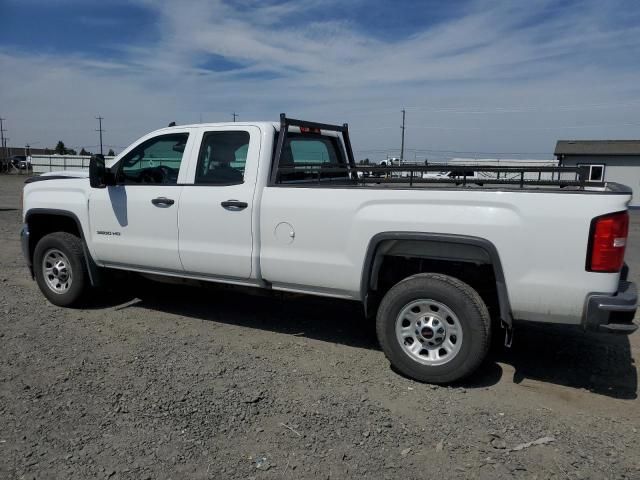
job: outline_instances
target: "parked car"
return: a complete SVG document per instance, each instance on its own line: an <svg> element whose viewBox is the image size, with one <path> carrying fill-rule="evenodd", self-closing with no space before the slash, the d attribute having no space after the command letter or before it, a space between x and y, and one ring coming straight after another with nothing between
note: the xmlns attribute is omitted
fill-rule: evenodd
<svg viewBox="0 0 640 480"><path fill-rule="evenodd" d="M378 338L385 354L397 370L419 381L450 383L473 373L485 358L492 335L504 326L507 344L517 320L573 325L598 332L632 333L637 327L632 321L637 302L636 285L629 281L624 256L629 220L627 209L632 190L616 183L586 186L577 181L562 188L548 184L482 188L409 181L401 177L370 178L357 175L347 127L289 119L282 115L280 123L256 122L176 126L155 131L138 140L106 165L102 157L93 157L89 172L60 172L33 178L24 187L22 245L25 258L42 293L55 305L70 306L82 301L89 287L108 281L110 269L148 274L361 301L366 317L375 319Z"/></svg>
<svg viewBox="0 0 640 480"><path fill-rule="evenodd" d="M11 163L13 167L19 170L27 170L31 168L31 166L30 157L22 155L15 155L11 157Z"/></svg>

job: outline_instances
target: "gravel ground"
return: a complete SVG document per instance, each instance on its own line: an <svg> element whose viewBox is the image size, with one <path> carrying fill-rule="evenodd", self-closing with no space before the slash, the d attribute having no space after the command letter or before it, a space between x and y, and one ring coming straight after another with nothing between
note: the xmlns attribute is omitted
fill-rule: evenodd
<svg viewBox="0 0 640 480"><path fill-rule="evenodd" d="M467 382L449 388L418 384L393 372L377 345L373 325L365 320L356 304L303 296L258 296L219 287L203 289L162 285L143 289L139 282L125 281L86 309L61 309L48 304L24 269L18 238L21 177L0 177L0 478L203 478L308 479L353 478L559 478L640 478L640 405L637 398L637 373L634 359L640 356L640 334L628 337L594 335L547 328L520 327L512 349L495 348L480 372ZM628 259L637 282L640 274L640 215L634 214Z"/></svg>

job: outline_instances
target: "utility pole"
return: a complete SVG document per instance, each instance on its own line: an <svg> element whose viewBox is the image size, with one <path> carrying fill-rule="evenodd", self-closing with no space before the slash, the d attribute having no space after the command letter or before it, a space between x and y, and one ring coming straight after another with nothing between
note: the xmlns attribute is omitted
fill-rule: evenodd
<svg viewBox="0 0 640 480"><path fill-rule="evenodd" d="M95 118L99 121L99 129L97 130L99 133L100 153L102 156L103 154L103 134L102 123L103 117L99 116Z"/></svg>
<svg viewBox="0 0 640 480"><path fill-rule="evenodd" d="M402 114L402 124L401 128L402 132L401 142L400 161L400 165L402 165L404 157L404 150L405 130L405 110L404 108L401 110Z"/></svg>
<svg viewBox="0 0 640 480"><path fill-rule="evenodd" d="M235 113L232 113L233 118L233 122L236 122L236 119L239 115L238 114L234 112Z"/></svg>
<svg viewBox="0 0 640 480"><path fill-rule="evenodd" d="M5 119L0 117L0 146L4 151L4 159L8 158L6 143L6 138L5 140L4 134L6 131L3 126L3 122Z"/></svg>

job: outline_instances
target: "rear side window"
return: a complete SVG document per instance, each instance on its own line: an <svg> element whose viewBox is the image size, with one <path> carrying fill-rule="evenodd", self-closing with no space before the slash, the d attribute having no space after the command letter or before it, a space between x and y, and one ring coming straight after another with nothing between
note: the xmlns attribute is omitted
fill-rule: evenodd
<svg viewBox="0 0 640 480"><path fill-rule="evenodd" d="M337 139L333 137L313 134L288 133L281 155L278 167L276 183L307 183L331 179L349 178L349 174L345 168L347 164Z"/></svg>
<svg viewBox="0 0 640 480"><path fill-rule="evenodd" d="M245 167L250 137L249 133L245 131L219 131L217 132L206 132L203 137L198 160L195 180L195 184L225 185L243 184Z"/></svg>

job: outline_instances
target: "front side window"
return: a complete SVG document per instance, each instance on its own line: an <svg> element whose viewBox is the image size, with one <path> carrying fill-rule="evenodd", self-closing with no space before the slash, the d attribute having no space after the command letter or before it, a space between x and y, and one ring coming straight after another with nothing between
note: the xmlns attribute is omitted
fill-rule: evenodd
<svg viewBox="0 0 640 480"><path fill-rule="evenodd" d="M336 137L320 136L316 134L288 133L279 161L277 183L292 183L318 181L329 179L349 178L349 174L346 168L347 165Z"/></svg>
<svg viewBox="0 0 640 480"><path fill-rule="evenodd" d="M241 184L244 180L244 173L250 138L249 132L243 131L219 131L217 132L208 132L204 134L200 150L195 180L195 184L228 185Z"/></svg>
<svg viewBox="0 0 640 480"><path fill-rule="evenodd" d="M176 133L155 137L144 142L136 147L121 160L117 175L119 183L130 184L176 184L180 167L189 133Z"/></svg>

